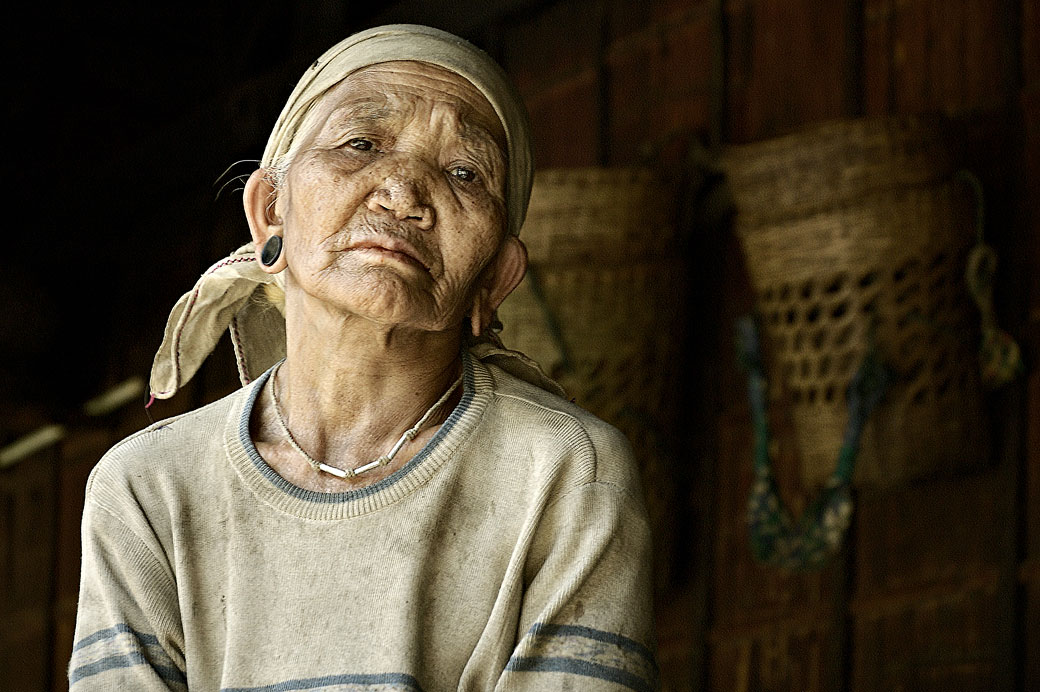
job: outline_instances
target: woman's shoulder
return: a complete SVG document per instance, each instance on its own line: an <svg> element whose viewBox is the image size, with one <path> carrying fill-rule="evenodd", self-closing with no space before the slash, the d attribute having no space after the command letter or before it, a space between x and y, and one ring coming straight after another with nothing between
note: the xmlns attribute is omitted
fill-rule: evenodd
<svg viewBox="0 0 1040 692"><path fill-rule="evenodd" d="M529 446L548 446L554 451L565 452L572 457L576 456L585 458L587 467L586 482L593 481L613 483L626 487L638 482L631 445L623 433L614 426L591 413L574 402L514 376L494 365L487 364L493 379L493 412L509 425L515 438L524 440Z"/></svg>
<svg viewBox="0 0 1040 692"><path fill-rule="evenodd" d="M205 461L220 453L224 446L228 426L234 423L231 419L240 413L247 388L238 390L216 401L194 410L156 422L118 442L103 455L90 474L87 486L87 496L103 501L142 495L169 494L173 487L208 474Z"/></svg>

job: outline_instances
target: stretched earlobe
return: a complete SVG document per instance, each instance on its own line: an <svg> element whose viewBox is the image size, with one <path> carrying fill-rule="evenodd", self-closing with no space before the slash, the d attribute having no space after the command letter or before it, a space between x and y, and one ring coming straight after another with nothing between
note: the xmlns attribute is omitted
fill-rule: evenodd
<svg viewBox="0 0 1040 692"><path fill-rule="evenodd" d="M524 277L528 264L528 257L526 247L516 236L510 236L503 243L495 260L494 272L491 280L487 285L487 296L489 321L490 316L516 287Z"/></svg>
<svg viewBox="0 0 1040 692"><path fill-rule="evenodd" d="M251 174L245 185L243 192L243 207L253 241L257 251L257 257L263 270L269 273L277 273L286 268L285 254L283 250L283 223L273 212L273 205L278 196L264 169L258 169Z"/></svg>
<svg viewBox="0 0 1040 692"><path fill-rule="evenodd" d="M473 303L470 314L470 323L472 335L477 338L482 334L485 328L490 321L490 316L493 311L488 309L488 303L489 293L486 288L481 288L478 293Z"/></svg>
<svg viewBox="0 0 1040 692"><path fill-rule="evenodd" d="M483 330L482 328L481 319L480 302L479 299L474 301L474 303L471 309L470 318L470 322L471 332L474 337L479 337Z"/></svg>
<svg viewBox="0 0 1040 692"><path fill-rule="evenodd" d="M513 235L504 241L490 267L487 279L476 295L470 314L471 329L474 336L479 336L494 318L495 311L520 282L526 272L528 261L526 248L520 240Z"/></svg>

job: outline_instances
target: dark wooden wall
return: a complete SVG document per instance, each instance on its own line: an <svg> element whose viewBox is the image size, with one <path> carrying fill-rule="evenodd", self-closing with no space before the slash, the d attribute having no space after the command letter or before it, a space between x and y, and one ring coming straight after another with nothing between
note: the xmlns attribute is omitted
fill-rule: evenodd
<svg viewBox="0 0 1040 692"><path fill-rule="evenodd" d="M891 490L857 493L856 519L847 548L828 569L809 575L787 575L755 564L748 551L743 512L750 483L751 433L741 379L733 364L730 323L753 305L738 250L728 233L706 230L693 243L689 418L683 504L674 519L683 544L675 580L657 596L661 673L665 690L1023 690L1040 688L1040 369L1040 31L1040 0L571 0L432 3L400 2L352 16L336 3L309 0L290 12L264 2L255 14L236 2L210 16L210 49L223 71L210 73L208 63L187 65L207 87L192 108L118 144L131 169L158 175L147 148L159 140L172 186L155 183L113 219L166 233L129 245L136 254L112 263L122 278L103 283L117 309L106 317L93 377L77 390L77 397L146 370L168 306L213 259L246 237L235 199L213 201L212 178L233 159L258 156L266 130L301 66L342 34L369 24L403 20L430 23L460 33L491 51L514 77L531 111L538 167L676 163L695 141L711 153L726 144L757 141L833 118L944 112L964 122L974 162L990 198L989 233L1001 256L997 293L1001 321L1024 346L1028 375L987 402L998 445L976 470ZM0 473L0 690L62 690L74 616L78 563L78 521L86 472L109 444L148 421L137 406L98 421L64 413L61 406L29 399L22 407L3 396L4 441L56 415L70 430L64 442ZM163 417L214 398L235 385L225 352L182 397L156 406ZM780 458L777 473L791 503L805 502L792 459ZM60 320L42 307L38 318L53 338ZM105 101L99 120L117 117L122 105ZM207 142L206 166L176 150L196 151ZM31 316L6 321L32 334ZM94 173L112 185L122 184L122 173ZM67 353L66 344L46 348L52 359ZM270 38L284 26L290 27L288 43ZM20 336L24 351L43 340ZM93 144L82 162L99 160ZM209 127L209 140L193 139Z"/></svg>
<svg viewBox="0 0 1040 692"><path fill-rule="evenodd" d="M731 320L753 305L738 251L729 237L700 239L689 281L697 302L690 317L701 328L689 347L701 390L694 393L686 463L697 469L686 509L675 518L694 553L677 583L659 598L660 657L666 690L971 690L1034 689L1040 686L1040 479L1040 374L1036 367L1040 321L1038 186L1040 179L1040 4L1033 0L761 0L619 2L607 0L558 0L488 28L489 42L522 89L535 127L537 163L541 167L639 164L655 153L667 157L669 141L697 141L709 148L761 140L830 119L942 112L964 125L970 166L982 177L989 201L988 233L1001 255L998 296L1002 321L1018 337L1026 353L1029 375L986 401L997 444L972 472L927 479L891 491L860 491L848 548L825 571L793 576L756 565L748 550L745 508L751 481L751 434L743 386L732 360ZM780 458L777 473L792 505L805 503L793 458Z"/></svg>

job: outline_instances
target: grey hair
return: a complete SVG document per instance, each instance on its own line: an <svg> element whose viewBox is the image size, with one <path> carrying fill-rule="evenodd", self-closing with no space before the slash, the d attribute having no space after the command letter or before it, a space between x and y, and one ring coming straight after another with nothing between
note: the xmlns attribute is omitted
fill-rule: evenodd
<svg viewBox="0 0 1040 692"><path fill-rule="evenodd" d="M288 155L286 155L273 162L264 168L264 180L272 187L275 192L280 192L283 190L291 161Z"/></svg>
<svg viewBox="0 0 1040 692"><path fill-rule="evenodd" d="M299 128L293 138L289 148L284 152L276 155L265 165L261 161L261 166L265 172L265 179L271 185L275 192L281 192L284 188L290 168L306 143L313 128L319 126L319 119L323 114L323 110L319 106L327 92L310 104L306 112L302 117Z"/></svg>

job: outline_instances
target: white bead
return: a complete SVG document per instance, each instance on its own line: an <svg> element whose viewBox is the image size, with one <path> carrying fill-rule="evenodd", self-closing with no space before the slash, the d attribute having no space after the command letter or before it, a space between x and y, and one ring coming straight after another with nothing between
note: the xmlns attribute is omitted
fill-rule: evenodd
<svg viewBox="0 0 1040 692"><path fill-rule="evenodd" d="M318 468L322 471L343 479L347 478L350 473L346 470L342 469L322 463L318 463Z"/></svg>
<svg viewBox="0 0 1040 692"><path fill-rule="evenodd" d="M359 467L357 467L353 470L355 474L362 473L377 468L381 465L380 460L376 460L369 463Z"/></svg>

